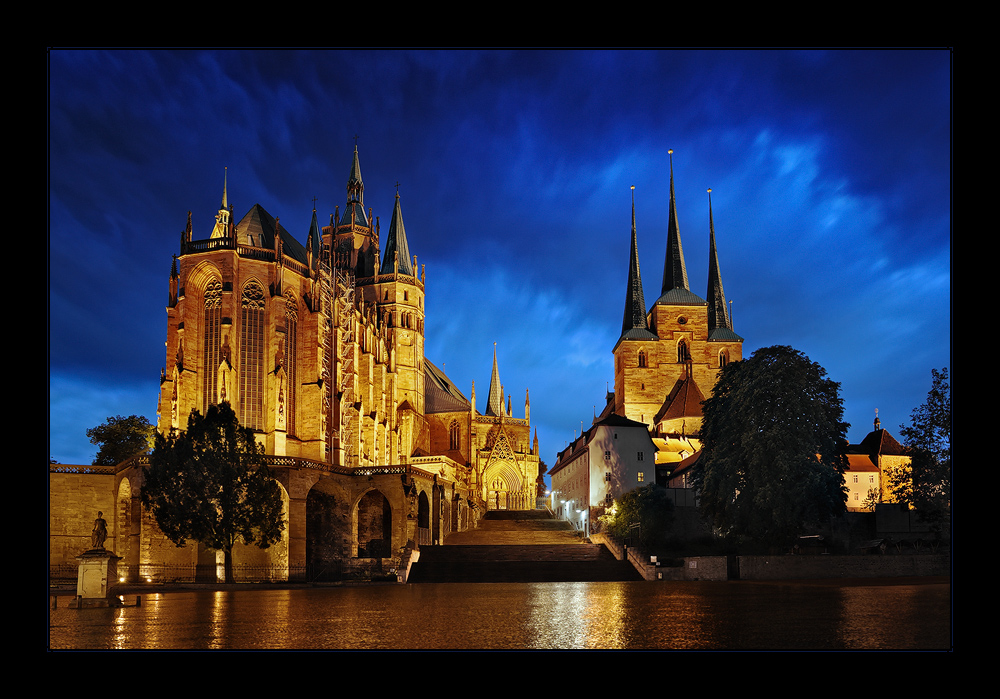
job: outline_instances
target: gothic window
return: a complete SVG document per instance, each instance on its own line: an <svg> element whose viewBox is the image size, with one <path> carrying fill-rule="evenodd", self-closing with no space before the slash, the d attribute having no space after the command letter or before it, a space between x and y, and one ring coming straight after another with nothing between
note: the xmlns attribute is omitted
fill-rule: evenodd
<svg viewBox="0 0 1000 699"><path fill-rule="evenodd" d="M458 450L460 447L460 429L457 420L452 420L449 430L449 450Z"/></svg>
<svg viewBox="0 0 1000 699"><path fill-rule="evenodd" d="M206 413L209 406L217 402L216 393L217 389L218 371L221 360L221 324L222 302L222 283L216 279L208 283L205 290L204 299L204 350L202 399L202 414Z"/></svg>
<svg viewBox="0 0 1000 699"><path fill-rule="evenodd" d="M677 347L677 351L678 363L683 363L691 360L690 355L688 347L686 341L682 339L678 343Z"/></svg>
<svg viewBox="0 0 1000 699"><path fill-rule="evenodd" d="M638 357L638 365L641 369L647 366L646 352L640 351Z"/></svg>
<svg viewBox="0 0 1000 699"><path fill-rule="evenodd" d="M240 419L243 426L256 430L262 430L264 426L263 416L264 396L264 364L265 296L262 288L257 282L251 282L244 289L241 302L239 384L240 406Z"/></svg>
<svg viewBox="0 0 1000 699"><path fill-rule="evenodd" d="M720 368L725 367L728 363L728 353L724 350L719 353L719 364Z"/></svg>
<svg viewBox="0 0 1000 699"><path fill-rule="evenodd" d="M297 305L294 298L289 294L286 298L286 328L284 352L284 366L286 377L285 397L286 415L286 429L288 435L296 435L296 390L298 383L296 374L297 356Z"/></svg>

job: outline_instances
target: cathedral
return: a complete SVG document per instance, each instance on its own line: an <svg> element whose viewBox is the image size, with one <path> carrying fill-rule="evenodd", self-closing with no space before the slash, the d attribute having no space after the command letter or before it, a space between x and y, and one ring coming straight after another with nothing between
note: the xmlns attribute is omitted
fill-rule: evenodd
<svg viewBox="0 0 1000 699"><path fill-rule="evenodd" d="M278 579L311 578L346 561L375 560L397 565L414 547L442 542L449 532L472 528L487 509L535 509L539 461L537 433L531 436L529 395L525 390L523 415L516 415L500 380L495 344L489 390L479 412L474 382L468 398L424 353L426 271L411 252L397 191L387 233L382 237L379 220L366 205L357 147L346 182L346 200L322 227L315 210L303 245L258 203L238 221L229 202L228 177L223 180L221 207L203 234L196 234L190 211L169 276L165 367L161 371L156 424L161 433L185 429L190 414L226 400L263 446L272 475L283 489L285 525L282 541L264 552L249 546L238 552L239 563L268 567ZM136 577L165 565L211 567L218 551L172 547L139 503L143 456L104 472L70 468L52 476L51 491L59 495L52 509L50 560L72 559L90 537L86 527L96 511L110 512L108 547Z"/></svg>
<svg viewBox="0 0 1000 699"><path fill-rule="evenodd" d="M525 393L524 418L514 418L498 376L496 350L485 413L476 411L474 383L468 400L443 372L424 356L426 270L411 256L398 191L383 247L378 219L364 207L364 189L358 154L355 148L342 214L339 205L327 226L320 227L315 209L304 246L258 203L237 223L224 185L221 206L209 237L194 241L190 215L170 277L167 344L169 369L162 372L158 414L158 429L183 428L192 408L204 412L213 402L230 401L244 425L253 428L269 455L295 457L344 468L378 467L431 457L445 457L467 471L473 493L489 507L533 508L538 459L537 440L530 444L528 397Z"/></svg>

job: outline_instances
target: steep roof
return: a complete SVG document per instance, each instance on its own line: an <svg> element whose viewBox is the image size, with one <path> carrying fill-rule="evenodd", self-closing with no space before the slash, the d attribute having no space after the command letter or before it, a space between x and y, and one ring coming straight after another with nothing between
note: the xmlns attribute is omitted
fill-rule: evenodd
<svg viewBox="0 0 1000 699"><path fill-rule="evenodd" d="M494 353L492 373L487 405L485 415L498 417L505 415L503 403L503 392L501 383L499 378L495 342L494 344Z"/></svg>
<svg viewBox="0 0 1000 699"><path fill-rule="evenodd" d="M392 217L386 242L384 255L381 262L380 274L392 274L395 270L395 261L398 252L399 273L414 277L414 273L400 207L400 198L397 191Z"/></svg>
<svg viewBox="0 0 1000 699"><path fill-rule="evenodd" d="M255 204L236 226L237 241L242 244L246 244L249 239L251 245L262 248L274 249L276 227L282 242L284 253L304 265L308 262L305 248L259 204Z"/></svg>
<svg viewBox="0 0 1000 699"><path fill-rule="evenodd" d="M654 418L654 425L664 420L669 420L694 417L703 417L702 403L706 399L695 381L689 377L678 380Z"/></svg>
<svg viewBox="0 0 1000 699"><path fill-rule="evenodd" d="M742 341L743 339L733 331L732 321L727 306L723 287L717 251L711 202L711 189L709 189L710 241L708 288L707 296L708 302L708 311L709 341Z"/></svg>
<svg viewBox="0 0 1000 699"><path fill-rule="evenodd" d="M425 368L425 410L426 414L453 412L462 412L470 410L471 403L445 374L442 370L425 358L424 362Z"/></svg>
<svg viewBox="0 0 1000 699"><path fill-rule="evenodd" d="M630 258L622 327L622 331L619 341L628 340L658 340L657 336L649 330L642 286L637 248L634 196L634 185L633 188L631 242Z"/></svg>
<svg viewBox="0 0 1000 699"><path fill-rule="evenodd" d="M877 455L905 455L905 448L886 430L879 428L869 433L858 446L858 452L861 453Z"/></svg>
<svg viewBox="0 0 1000 699"><path fill-rule="evenodd" d="M690 292L679 230L674 189L674 178L672 164L672 150L668 150L670 156L670 189L668 213L668 230L661 295L655 303L659 305L705 305L705 300Z"/></svg>

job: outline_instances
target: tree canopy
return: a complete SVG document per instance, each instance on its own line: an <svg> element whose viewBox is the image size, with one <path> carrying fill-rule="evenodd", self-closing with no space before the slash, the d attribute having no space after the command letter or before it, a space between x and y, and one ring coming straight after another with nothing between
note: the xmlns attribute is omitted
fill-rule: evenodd
<svg viewBox="0 0 1000 699"><path fill-rule="evenodd" d="M952 421L951 395L948 369L944 368L940 371L932 369L932 386L925 403L912 411L910 426L901 426L901 436L911 458L912 482L910 486L908 503L914 507L922 520L932 525L932 529L939 535L950 511L951 485Z"/></svg>
<svg viewBox="0 0 1000 699"><path fill-rule="evenodd" d="M252 430L241 426L231 406L225 402L209 408L204 417L195 409L189 417L187 431L172 430L166 437L157 433L149 465L145 470L141 496L142 504L151 510L161 531L177 546L184 546L187 540L193 540L225 553L226 582L232 582L232 550L238 540L265 548L280 540L284 527L280 486L271 477L265 461L263 447L256 442Z"/></svg>
<svg viewBox="0 0 1000 699"><path fill-rule="evenodd" d="M154 427L144 416L132 415L125 417L120 415L107 418L106 422L85 431L92 444L100 446L92 465L115 465L137 454L148 453L152 447L155 431Z"/></svg>
<svg viewBox="0 0 1000 699"><path fill-rule="evenodd" d="M651 484L624 493L599 520L607 532L613 536L622 539L637 534L640 545L650 551L664 543L673 521L674 506L664 487Z"/></svg>
<svg viewBox="0 0 1000 699"><path fill-rule="evenodd" d="M725 365L711 396L705 401L701 437L704 446L693 472L694 487L698 490L701 510L721 532L772 546L788 544L808 525L823 523L845 511L846 493L843 474L847 464L843 449L849 424L844 423L840 384L827 378L825 369L799 351L787 346L760 348L747 359Z"/></svg>

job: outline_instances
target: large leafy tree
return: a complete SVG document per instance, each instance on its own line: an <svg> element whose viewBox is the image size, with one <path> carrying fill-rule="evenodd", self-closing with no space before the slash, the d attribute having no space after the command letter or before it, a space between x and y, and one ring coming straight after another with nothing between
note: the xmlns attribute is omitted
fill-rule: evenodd
<svg viewBox="0 0 1000 699"><path fill-rule="evenodd" d="M86 431L87 436L92 444L100 446L92 465L115 465L137 454L148 453L152 447L155 431L154 427L144 416L132 415L125 417L120 415L108 418L104 423Z"/></svg>
<svg viewBox="0 0 1000 699"><path fill-rule="evenodd" d="M609 534L622 539L631 536L637 535L640 545L651 551L664 543L673 521L674 509L673 503L664 487L651 484L624 493L599 520Z"/></svg>
<svg viewBox="0 0 1000 699"><path fill-rule="evenodd" d="M912 411L910 426L901 426L901 435L908 454L911 458L911 481L908 501L916 510L920 518L931 525L932 530L939 535L949 516L951 495L952 416L951 395L948 370L944 368L940 371L932 370L932 386L925 403Z"/></svg>
<svg viewBox="0 0 1000 699"><path fill-rule="evenodd" d="M722 371L711 397L705 401L701 435L704 447L692 475L697 490L702 511L718 529L727 534L771 546L787 545L809 524L823 523L845 511L846 493L843 474L847 464L842 445L846 443L847 424L843 420L843 407L838 383L827 378L825 369L788 345L758 349L748 359L728 364Z"/></svg>
<svg viewBox="0 0 1000 699"><path fill-rule="evenodd" d="M271 477L265 461L263 448L255 440L252 430L241 426L231 406L226 402L210 407L204 416L194 409L189 417L187 431L172 430L167 436L157 434L149 465L145 470L141 496L142 504L150 509L163 533L178 546L184 546L187 540L193 540L225 553L225 582L233 582L232 551L238 540L264 549L279 541L284 527L280 486Z"/></svg>

